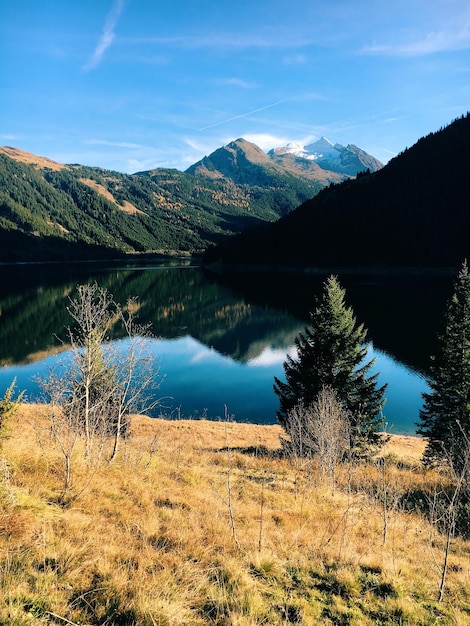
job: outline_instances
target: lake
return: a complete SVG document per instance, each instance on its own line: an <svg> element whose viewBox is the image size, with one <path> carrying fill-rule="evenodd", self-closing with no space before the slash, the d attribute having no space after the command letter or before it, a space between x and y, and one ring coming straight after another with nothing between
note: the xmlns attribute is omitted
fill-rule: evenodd
<svg viewBox="0 0 470 626"><path fill-rule="evenodd" d="M143 323L151 322L154 337L148 348L157 358L164 378L159 392L165 412L172 415L218 419L227 413L238 421L274 424L278 401L273 391L274 376L283 378L283 363L288 353L294 355L294 339L307 322L316 295L320 294L326 275L264 274L243 273L239 275L215 276L187 263L126 266L107 264L4 266L0 268L0 391L1 395L16 376L18 389L26 391L28 401L41 400L36 378L44 377L57 360L65 358L59 338L66 339L66 328L70 321L66 309L69 296L73 296L76 285L88 281L94 281L111 292L122 305L132 296L138 299L138 320ZM412 276L387 278L351 276L339 274L340 282L346 290L346 302L354 308L357 319L368 328L372 355L377 359L373 370L380 372L379 383L388 382L387 399L384 413L388 432L413 434L422 404L422 392L427 390L426 378L430 355L434 352L445 305L452 292L452 278Z"/></svg>

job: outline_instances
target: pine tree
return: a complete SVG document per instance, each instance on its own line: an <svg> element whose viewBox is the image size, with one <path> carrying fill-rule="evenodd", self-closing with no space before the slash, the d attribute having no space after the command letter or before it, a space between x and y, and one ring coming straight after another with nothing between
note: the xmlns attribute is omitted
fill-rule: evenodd
<svg viewBox="0 0 470 626"><path fill-rule="evenodd" d="M466 260L462 266L455 283L453 295L447 307L443 332L438 336L439 340L437 354L432 358L431 377L429 381L430 393L423 393L424 405L420 413L419 433L428 439L424 457L425 462L429 463L442 460L451 463L453 470L460 473L463 460L463 453L470 434L470 278Z"/></svg>
<svg viewBox="0 0 470 626"><path fill-rule="evenodd" d="M353 310L345 304L345 291L340 285L336 277L330 276L324 286L323 296L317 301L315 310L310 314L311 322L296 339L297 358L287 357L284 367L286 383L275 377L274 389L279 398L280 406L276 417L288 433L289 413L301 403L305 406L310 406L315 402L321 390L326 387L333 389L342 403L350 419L351 447L357 453L366 453L367 447L379 445L380 437L379 432L383 423L381 412L385 401L384 396L386 385L377 388L377 374L369 375L374 359L364 363L368 350L366 340L367 332L363 325L357 325Z"/></svg>

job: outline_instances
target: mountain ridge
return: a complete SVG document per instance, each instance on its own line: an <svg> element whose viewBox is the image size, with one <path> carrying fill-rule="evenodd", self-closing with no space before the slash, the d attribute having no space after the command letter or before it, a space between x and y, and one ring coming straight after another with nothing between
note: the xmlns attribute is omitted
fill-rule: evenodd
<svg viewBox="0 0 470 626"><path fill-rule="evenodd" d="M445 127L420 139L377 172L360 174L354 179L330 186L272 225L239 235L221 245L218 249L206 251L206 262L218 262L228 266L240 264L305 268L320 267L365 267L378 269L390 267L458 267L470 251L470 112Z"/></svg>
<svg viewBox="0 0 470 626"><path fill-rule="evenodd" d="M33 165L36 169L41 168L47 168L55 170L65 169L69 166L62 164L47 157L41 156L10 146L0 146L0 154L3 154L13 159L29 165Z"/></svg>
<svg viewBox="0 0 470 626"><path fill-rule="evenodd" d="M225 174L204 176L162 168L129 174L75 164L63 164L10 146L0 147L0 262L124 257L134 254L200 254L209 246L218 243L228 236L264 222L274 221L317 193L334 180L339 180L336 174L317 180L298 172L298 164L277 165L256 145L244 140L237 140L229 149L231 161ZM227 149L220 149L224 157Z"/></svg>
<svg viewBox="0 0 470 626"><path fill-rule="evenodd" d="M376 171L384 167L382 163L361 149L351 144L347 147L332 143L325 138L305 147L295 144L289 144L285 147L275 148L266 153L256 145L243 138L239 138L221 147L188 168L186 172L195 175L211 178L229 178L235 182L256 185L272 184L273 176L282 177L293 175L301 179L329 184L343 180L365 170ZM327 141L331 147L327 152L324 148Z"/></svg>
<svg viewBox="0 0 470 626"><path fill-rule="evenodd" d="M304 146L297 143L288 144L283 147L275 148L269 151L268 155L277 158L290 154L314 162L324 170L348 176L356 176L360 171L367 170L373 172L377 171L383 167L383 164L377 159L360 148L353 144L348 144L346 147L338 143L334 143L324 136L315 142Z"/></svg>

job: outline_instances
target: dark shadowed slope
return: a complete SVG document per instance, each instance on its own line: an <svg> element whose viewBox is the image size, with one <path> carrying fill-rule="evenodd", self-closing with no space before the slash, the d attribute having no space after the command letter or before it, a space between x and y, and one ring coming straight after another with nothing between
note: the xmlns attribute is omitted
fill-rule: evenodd
<svg viewBox="0 0 470 626"><path fill-rule="evenodd" d="M371 174L362 174L355 179L331 186L276 223L243 233L206 254L207 262L222 261L227 264L264 264L288 266L405 267L409 266L426 267L458 266L470 251L470 113L444 128L421 139L412 147L395 158L381 170Z"/></svg>

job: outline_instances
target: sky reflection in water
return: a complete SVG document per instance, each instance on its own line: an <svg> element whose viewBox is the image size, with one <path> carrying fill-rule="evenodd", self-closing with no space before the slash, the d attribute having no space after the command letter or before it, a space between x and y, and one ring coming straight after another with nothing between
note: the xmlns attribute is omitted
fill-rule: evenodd
<svg viewBox="0 0 470 626"><path fill-rule="evenodd" d="M257 356L246 363L238 362L217 352L189 336L178 339L151 340L149 347L160 366L160 374L164 376L159 392L164 413L185 417L199 417L206 416L212 419L223 418L226 413L238 421L261 423L276 423L275 415L278 407L278 400L273 390L274 375L283 379L283 363L286 357L286 350L267 347ZM380 371L379 384L388 383L387 400L384 410L387 432L413 434L422 404L422 392L428 389L425 379L383 352L372 350L371 355L377 359L373 371ZM67 352L56 357L51 356L41 361L27 365L3 367L0 371L0 394L4 391L16 376L18 390L26 389L29 402L40 398L40 391L35 379L46 376L49 369L57 365L57 358L64 364L67 360ZM295 357L295 349L291 347L288 352Z"/></svg>

